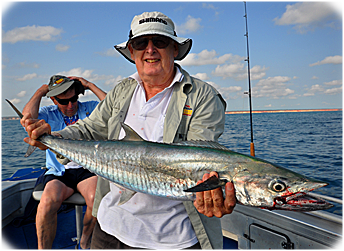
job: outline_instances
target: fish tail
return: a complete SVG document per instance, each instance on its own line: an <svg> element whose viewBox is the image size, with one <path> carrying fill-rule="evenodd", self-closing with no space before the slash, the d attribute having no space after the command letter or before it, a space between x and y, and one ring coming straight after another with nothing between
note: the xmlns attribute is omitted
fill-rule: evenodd
<svg viewBox="0 0 344 251"><path fill-rule="evenodd" d="M14 110L17 114L19 117L19 118L23 118L23 114L11 103L8 99L5 99Z"/></svg>
<svg viewBox="0 0 344 251"><path fill-rule="evenodd" d="M28 149L25 155L24 156L24 157L28 157L34 152L37 147L29 145ZM20 117L18 118L23 118L23 114L7 99L5 99L14 110L17 114Z"/></svg>

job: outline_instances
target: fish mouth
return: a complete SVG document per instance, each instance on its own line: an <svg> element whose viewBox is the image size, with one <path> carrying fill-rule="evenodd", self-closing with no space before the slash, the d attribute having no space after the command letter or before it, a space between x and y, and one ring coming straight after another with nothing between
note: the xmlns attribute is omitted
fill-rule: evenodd
<svg viewBox="0 0 344 251"><path fill-rule="evenodd" d="M334 206L330 203L324 200L315 197L305 193L298 193L290 196L286 196L278 197L274 199L274 204L273 209L291 210L294 211L305 211L324 210L332 207Z"/></svg>
<svg viewBox="0 0 344 251"><path fill-rule="evenodd" d="M289 210L296 211L306 211L325 210L334 206L331 203L308 194L306 193L329 184L322 182L313 182L315 181L307 183L309 184L304 184L304 189L299 192L286 194L275 198L274 201L273 209Z"/></svg>

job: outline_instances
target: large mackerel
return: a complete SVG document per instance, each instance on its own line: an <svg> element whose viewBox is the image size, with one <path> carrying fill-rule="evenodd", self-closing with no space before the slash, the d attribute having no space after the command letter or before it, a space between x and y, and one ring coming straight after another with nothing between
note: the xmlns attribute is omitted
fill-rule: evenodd
<svg viewBox="0 0 344 251"><path fill-rule="evenodd" d="M65 139L49 135L42 135L38 140L52 150L98 175L120 186L123 190L119 204L125 203L137 192L179 200L194 200L196 192L214 189L224 185L229 181L233 183L235 188L237 201L244 205L273 209L280 209L300 211L309 211L329 208L333 205L305 194L310 191L326 185L326 183L309 178L266 161L232 151L215 142L201 141L186 141L179 143L168 144L145 141L127 125L121 124L126 134L125 139L102 141ZM215 170L220 178L213 177L196 186L197 181L201 180L204 174Z"/></svg>

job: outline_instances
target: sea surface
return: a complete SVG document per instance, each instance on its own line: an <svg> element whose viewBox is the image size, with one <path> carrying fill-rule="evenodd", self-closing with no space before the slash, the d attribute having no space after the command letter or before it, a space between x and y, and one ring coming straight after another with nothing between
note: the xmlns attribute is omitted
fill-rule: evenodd
<svg viewBox="0 0 344 251"><path fill-rule="evenodd" d="M255 149L256 157L278 164L286 168L313 178L320 179L330 184L323 188L317 189L315 192L340 199L342 199L342 112L334 112L312 112L290 113L271 113L253 114L253 128ZM23 142L23 138L26 137L26 133L19 123L19 120L2 120L2 179L10 177L16 170L29 167L33 168L45 166L45 152L37 150L28 158L23 158L27 148L27 144ZM222 144L234 151L250 155L250 125L249 114L227 114L226 119L225 130L219 141ZM342 215L342 206L334 203L336 206L328 210L337 214Z"/></svg>

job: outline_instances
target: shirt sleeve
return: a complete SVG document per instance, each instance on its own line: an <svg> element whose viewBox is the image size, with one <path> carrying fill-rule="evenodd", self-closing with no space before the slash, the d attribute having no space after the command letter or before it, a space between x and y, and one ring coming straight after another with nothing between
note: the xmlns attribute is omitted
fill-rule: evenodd
<svg viewBox="0 0 344 251"><path fill-rule="evenodd" d="M218 141L218 139L222 134L224 130L225 120L225 114L226 104L220 94L212 92L203 96L198 104L197 108L193 111L193 115L190 121L187 133L187 140L201 140Z"/></svg>

